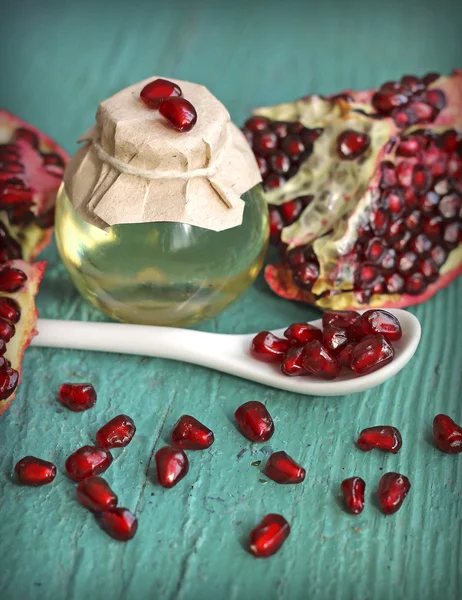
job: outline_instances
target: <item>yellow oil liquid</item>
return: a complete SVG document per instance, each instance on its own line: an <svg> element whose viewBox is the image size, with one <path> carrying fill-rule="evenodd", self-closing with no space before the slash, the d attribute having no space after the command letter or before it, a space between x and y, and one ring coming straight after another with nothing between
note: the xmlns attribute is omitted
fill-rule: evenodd
<svg viewBox="0 0 462 600"><path fill-rule="evenodd" d="M268 213L261 186L254 187L242 197L245 202L243 222L240 226L220 232L216 232L185 224L167 222L117 225L103 231L89 224L76 213L62 185L58 197L56 215L56 240L62 259L80 293L99 309L111 317L125 322L173 326L188 326L213 317L239 297L254 281L262 266L268 239Z"/></svg>

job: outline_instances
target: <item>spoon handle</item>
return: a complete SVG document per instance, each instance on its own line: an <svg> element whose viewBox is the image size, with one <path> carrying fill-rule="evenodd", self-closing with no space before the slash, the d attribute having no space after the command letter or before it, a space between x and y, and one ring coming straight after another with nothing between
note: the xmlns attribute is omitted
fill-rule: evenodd
<svg viewBox="0 0 462 600"><path fill-rule="evenodd" d="M231 348L231 338L237 337L223 334L216 334L185 329L116 323L71 321L61 320L39 319L37 323L39 334L32 342L34 346L110 352L174 359L205 366L226 370L225 365L219 366L221 362L225 363L226 348Z"/></svg>

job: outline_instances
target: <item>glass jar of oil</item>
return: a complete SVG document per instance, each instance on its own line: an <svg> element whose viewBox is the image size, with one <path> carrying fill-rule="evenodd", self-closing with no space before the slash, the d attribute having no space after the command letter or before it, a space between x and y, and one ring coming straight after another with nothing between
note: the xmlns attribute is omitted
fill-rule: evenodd
<svg viewBox="0 0 462 600"><path fill-rule="evenodd" d="M105 230L88 223L75 210L62 184L58 197L56 215L56 240L61 257L80 293L99 309L111 317L124 322L170 326L189 326L213 317L235 300L253 283L262 266L268 239L268 213L261 185L256 185L241 197L245 204L242 224L219 232L178 222L156 222L114 225Z"/></svg>

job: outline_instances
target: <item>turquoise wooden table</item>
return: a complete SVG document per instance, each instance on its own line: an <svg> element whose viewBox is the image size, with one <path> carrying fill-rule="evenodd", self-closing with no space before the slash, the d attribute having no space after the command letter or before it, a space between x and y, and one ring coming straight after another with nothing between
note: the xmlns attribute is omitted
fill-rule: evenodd
<svg viewBox="0 0 462 600"><path fill-rule="evenodd" d="M433 415L445 411L461 422L461 312L462 282L461 278L426 304L412 309L423 324L423 340L414 359L401 374L377 389L346 397L298 397L193 366L140 357L30 348L25 357L23 380L15 402L0 421L0 596L1 600L248 599L297 599L420 600L462 598L462 464L459 458L439 453L430 442ZM254 106L292 99L310 92L330 93L345 87L369 87L407 72L448 71L462 64L461 38L462 4L448 0L408 2L226 2L54 2L2 2L0 25L1 80L0 104L46 131L73 153L77 137L91 124L99 100L153 73L205 83L228 107L239 124ZM113 541L97 527L91 515L76 502L74 485L63 475L64 458L74 449L91 442L98 427L120 411L131 415L139 431L126 451L118 453L107 477L123 504L136 512L140 523L136 538L126 545ZM217 441L209 452L191 453L190 475L171 491L155 485L153 454L167 439L172 424L187 411L212 427ZM284 326L287 322L315 317L315 309L287 302L270 293L261 277L243 298L202 330L237 333ZM49 266L37 302L42 316L98 321L104 318L77 295L52 245L44 254ZM292 526L292 534L279 554L268 560L255 560L244 548L250 528L268 512L282 512ZM264 447L248 443L235 429L232 414L238 405L253 398L265 402L275 420L276 434ZM386 518L377 508L373 493L382 472L395 469L409 476L413 488L400 513ZM53 485L39 489L15 486L10 475L16 461L28 453L54 461L60 471ZM405 444L398 456L357 451L353 441L361 427L391 423L401 430ZM304 485L282 487L267 481L260 472L271 449L288 451L308 469ZM98 392L98 406L82 415L61 409L56 400L57 388L65 380L93 382ZM355 473L367 481L367 507L359 518L345 514L337 497L340 480Z"/></svg>

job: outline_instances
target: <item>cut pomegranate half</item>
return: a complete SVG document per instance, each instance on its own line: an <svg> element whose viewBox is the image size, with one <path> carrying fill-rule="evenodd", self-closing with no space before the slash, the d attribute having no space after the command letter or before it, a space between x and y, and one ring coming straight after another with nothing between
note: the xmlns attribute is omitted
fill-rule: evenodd
<svg viewBox="0 0 462 600"><path fill-rule="evenodd" d="M450 76L405 76L398 81L384 83L379 89L357 92L349 90L329 97L311 95L291 103L261 108L245 123L244 130L258 161L264 160L262 175L270 210L271 242L280 247L281 261L267 266L264 276L273 291L285 298L313 303L324 309L379 307L404 307L425 301L462 273L462 215L460 208L462 201L462 70L457 70ZM260 140L272 140L263 147ZM289 162L282 160L281 153L286 155Z"/></svg>
<svg viewBox="0 0 462 600"><path fill-rule="evenodd" d="M14 398L20 375L23 354L35 333L35 326L37 315L34 302L45 268L45 263L30 263L50 240L52 231L52 220L48 218L53 212L57 189L60 185L65 164L68 159L67 154L48 137L30 125L6 111L0 109L0 315L3 334L2 352L6 361L10 361L11 365L0 371L0 415L4 412Z"/></svg>

